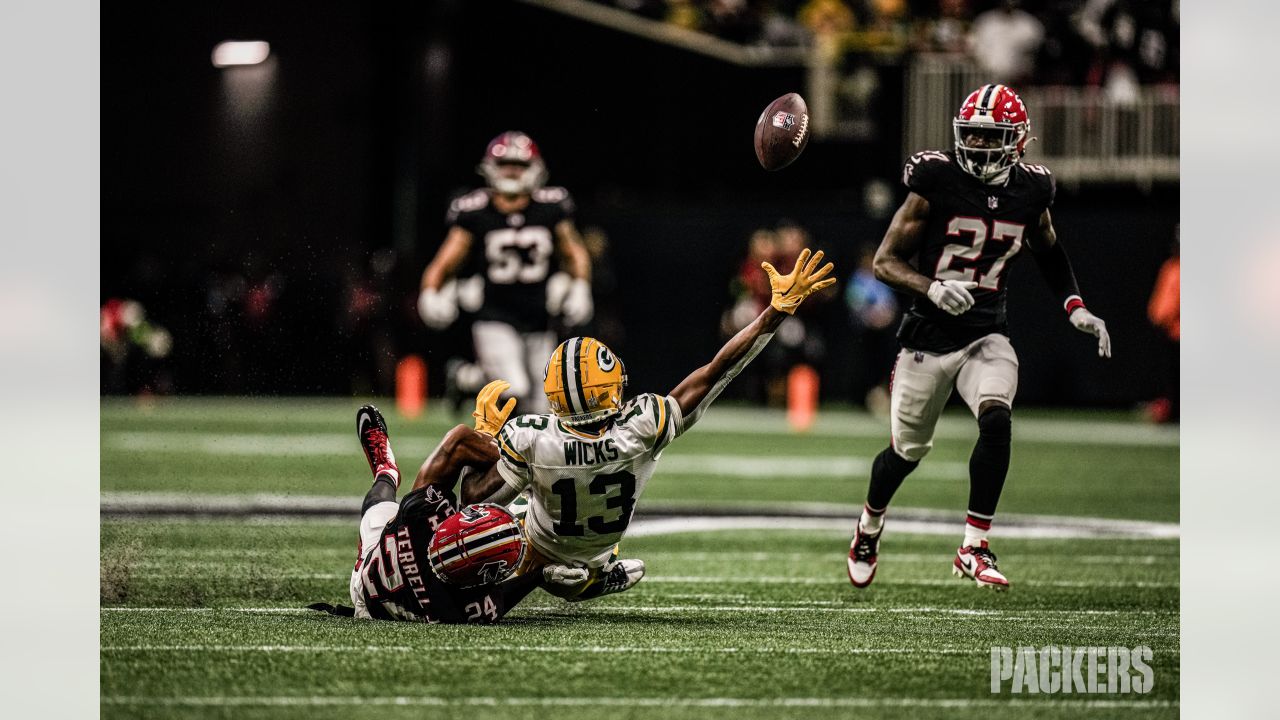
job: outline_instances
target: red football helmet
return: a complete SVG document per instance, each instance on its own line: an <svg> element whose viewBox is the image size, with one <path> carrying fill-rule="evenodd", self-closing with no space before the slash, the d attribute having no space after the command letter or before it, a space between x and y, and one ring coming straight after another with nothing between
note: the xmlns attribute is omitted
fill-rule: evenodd
<svg viewBox="0 0 1280 720"><path fill-rule="evenodd" d="M506 508L493 504L473 504L465 507L445 520L436 530L429 545L428 556L432 569L437 577L448 584L460 587L499 583L511 576L519 566L525 551L525 542L520 524Z"/></svg>
<svg viewBox="0 0 1280 720"><path fill-rule="evenodd" d="M531 193L541 188L546 182L548 173L536 143L524 132L508 131L494 138L489 144L477 171L485 177L488 185L499 193L511 195ZM516 171L504 169L511 166L523 169Z"/></svg>
<svg viewBox="0 0 1280 720"><path fill-rule="evenodd" d="M1004 85L988 84L970 94L965 100L953 122L956 155L960 165L965 171L985 182L997 179L1023 157L1030 134L1030 121L1024 103L1013 90Z"/></svg>

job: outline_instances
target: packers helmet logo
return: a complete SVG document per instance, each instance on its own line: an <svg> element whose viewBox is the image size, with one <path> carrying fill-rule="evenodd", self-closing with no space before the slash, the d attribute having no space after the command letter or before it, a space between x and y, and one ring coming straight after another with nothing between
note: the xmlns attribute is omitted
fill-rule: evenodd
<svg viewBox="0 0 1280 720"><path fill-rule="evenodd" d="M601 344L597 351L597 362L600 370L607 373L615 368L616 360L608 348Z"/></svg>

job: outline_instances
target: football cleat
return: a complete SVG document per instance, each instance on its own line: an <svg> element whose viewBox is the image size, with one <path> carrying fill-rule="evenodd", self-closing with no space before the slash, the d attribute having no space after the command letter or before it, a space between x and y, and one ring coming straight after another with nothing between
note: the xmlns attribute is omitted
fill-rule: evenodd
<svg viewBox="0 0 1280 720"><path fill-rule="evenodd" d="M859 522L851 543L847 563L849 581L857 588L866 588L874 578L877 568L878 549L880 538L883 532L883 525L880 532L874 535L863 532Z"/></svg>
<svg viewBox="0 0 1280 720"><path fill-rule="evenodd" d="M394 455L390 446L386 423L379 410L374 405L366 405L357 410L357 433L363 451L375 478L383 474L392 474L396 479L398 484L399 474Z"/></svg>
<svg viewBox="0 0 1280 720"><path fill-rule="evenodd" d="M952 572L957 577L974 580L978 588L990 588L997 591L1008 590L1010 583L997 568L997 559L994 553L990 551L987 540L982 540L978 546L964 546L959 548L953 562Z"/></svg>
<svg viewBox="0 0 1280 720"><path fill-rule="evenodd" d="M645 565L643 561L638 559L624 559L609 564L601 568L599 578L581 593L574 597L566 598L569 602L577 602L601 597L605 595L623 592L631 588L641 580L645 573Z"/></svg>

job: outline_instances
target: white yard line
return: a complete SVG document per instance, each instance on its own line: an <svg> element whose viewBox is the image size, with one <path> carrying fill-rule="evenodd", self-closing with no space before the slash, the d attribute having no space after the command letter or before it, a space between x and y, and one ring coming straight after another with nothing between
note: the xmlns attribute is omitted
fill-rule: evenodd
<svg viewBox="0 0 1280 720"><path fill-rule="evenodd" d="M645 576L644 583L663 583L711 585L823 585L844 586L848 581L844 577L778 576L657 576ZM1019 580L1017 586L1034 587L1088 588L1156 588L1167 589L1180 587L1180 582L1148 581L1079 581L1057 580ZM903 586L960 586L961 582L955 579L937 578L933 579L917 579L885 580L878 584L886 587ZM348 580L351 573L286 573L272 572L269 577L276 579L321 580ZM134 573L133 578L164 580L190 580L191 574L173 573L141 573ZM242 580L259 576L259 573L239 572L200 573L200 577L233 580ZM946 562L944 557L939 563Z"/></svg>
<svg viewBox="0 0 1280 720"><path fill-rule="evenodd" d="M864 708L903 707L968 709L973 707L1076 708L1083 710L1133 708L1178 708L1178 701L1129 699L1025 699L1008 697L996 698L874 698L862 697L840 698L811 697L753 698L591 697L469 697L451 698L430 696L102 696L101 703L109 705L149 706L449 706L620 707L763 707Z"/></svg>
<svg viewBox="0 0 1280 720"><path fill-rule="evenodd" d="M848 648L748 647L731 647L607 646L539 646L517 645L428 645L420 647L397 645L381 646L373 645L109 645L100 647L100 652L210 652L307 653L421 652L425 650L453 652L486 652L493 651L531 653L644 654L741 654L854 655L907 654L950 655L989 655L989 648L885 647L881 648L852 647Z"/></svg>
<svg viewBox="0 0 1280 720"><path fill-rule="evenodd" d="M358 497L295 495L274 493L224 494L124 492L102 492L99 509L106 514L144 513L189 516L204 514L233 514L238 517L301 516L312 514L348 514L354 519L358 512ZM852 533L854 506L804 503L775 503L771 510L785 515L699 515L710 508L688 504L673 506L655 502L642 505L641 514L648 508L682 513L673 517L640 517L628 527L629 538L679 533L743 530L829 530ZM1180 535L1179 524L1136 520L1042 515L1001 514L998 537L1037 539L1147 538L1155 539L1177 539ZM964 518L952 512L917 508L896 508L888 526L890 534L955 535ZM801 515L785 516L790 509Z"/></svg>
<svg viewBox="0 0 1280 720"><path fill-rule="evenodd" d="M522 609L546 611L582 608L581 612L624 613L715 612L828 612L861 614L876 613L940 614L1001 617L1015 617L1097 615L1161 615L1176 616L1177 610L1134 609L1124 610L1050 609L982 610L935 607L885 608L869 607L834 607L818 605L803 606L757 605L675 605L661 606L597 605L573 606L561 605L520 605ZM305 608L289 607L230 607L208 608L172 607L121 607L109 606L100 608L101 612L147 613L200 613L231 612L255 614L303 614L316 612Z"/></svg>

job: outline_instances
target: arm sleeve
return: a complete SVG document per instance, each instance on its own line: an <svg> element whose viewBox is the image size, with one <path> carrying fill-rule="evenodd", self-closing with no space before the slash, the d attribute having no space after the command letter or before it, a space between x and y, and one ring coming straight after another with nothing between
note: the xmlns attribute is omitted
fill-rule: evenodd
<svg viewBox="0 0 1280 720"><path fill-rule="evenodd" d="M1042 249L1036 246L1032 245L1032 254L1036 261L1041 273L1054 296L1065 305L1070 297L1080 297L1078 285L1069 259L1062 242L1060 238L1052 246Z"/></svg>
<svg viewBox="0 0 1280 720"><path fill-rule="evenodd" d="M514 419L508 421L499 432L498 438L499 450L498 470L505 483L517 493L524 490L531 482L532 476L527 456L532 439L526 429L515 426Z"/></svg>

